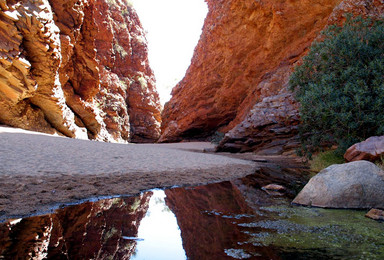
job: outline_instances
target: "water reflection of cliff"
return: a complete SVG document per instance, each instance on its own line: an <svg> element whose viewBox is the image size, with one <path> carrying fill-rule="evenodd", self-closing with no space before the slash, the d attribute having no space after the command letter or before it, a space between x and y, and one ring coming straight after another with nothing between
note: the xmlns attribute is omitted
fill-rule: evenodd
<svg viewBox="0 0 384 260"><path fill-rule="evenodd" d="M224 259L229 258L225 253L225 248L232 248L234 243L241 240L245 236L239 229L235 229L232 223L234 219L222 217L228 214L232 215L237 214L239 215L252 213L252 211L248 206L240 192L231 182L225 182L219 185L215 184L198 187L191 189L178 188L170 190L166 190L166 200L167 204L177 217L178 222L183 240L183 246L189 259L207 259L210 257L215 257L215 259Z"/></svg>
<svg viewBox="0 0 384 260"><path fill-rule="evenodd" d="M249 259L281 259L275 248L252 243L250 233L266 231L261 228L255 229L237 225L242 223L262 221L267 219L263 207L269 205L277 205L284 202L286 198L292 196L289 190L294 190L295 186L305 179L303 171L294 165L285 166L276 164L271 164L252 175L241 179L231 181L192 188L178 188L166 190L166 203L176 216L181 232L184 249L188 259ZM272 196L259 188L270 183L278 183L290 188L285 194Z"/></svg>
<svg viewBox="0 0 384 260"><path fill-rule="evenodd" d="M10 221L0 225L0 258L11 259L92 259L129 259L135 251L136 241L129 239L137 235L139 223L145 215L148 209L148 203L152 193L148 192L136 197L108 199L92 203L91 202L58 210L55 214L51 214L37 217L32 217L19 220Z"/></svg>
<svg viewBox="0 0 384 260"><path fill-rule="evenodd" d="M288 197L292 196L291 192L303 179L303 170L293 165L288 169L274 163L252 175L241 179L191 188L176 188L165 191L167 205L175 215L181 232L182 242L173 242L169 239L171 232L169 221L174 218L163 203L164 191L148 192L136 197L118 198L83 204L58 210L57 213L43 216L14 220L0 225L0 259L130 259L134 254L137 259L159 259L160 255L159 246L166 259L180 259L184 257L184 250L181 257L175 258L175 249L182 244L188 259L279 259L288 251L279 244L276 248L273 242L263 240L263 238L271 238L279 229L286 230L287 226L274 216L280 214L287 215ZM269 183L283 184L288 189L285 193L276 195L265 192L260 188ZM137 237L139 225L141 225L140 243L132 237ZM142 233L145 223L149 224L146 229ZM147 252L151 252L152 256L147 258ZM176 226L177 236L181 235ZM151 197L151 209L148 209ZM282 204L282 209L275 208ZM149 218L144 220L147 212ZM163 250L169 247L170 251Z"/></svg>

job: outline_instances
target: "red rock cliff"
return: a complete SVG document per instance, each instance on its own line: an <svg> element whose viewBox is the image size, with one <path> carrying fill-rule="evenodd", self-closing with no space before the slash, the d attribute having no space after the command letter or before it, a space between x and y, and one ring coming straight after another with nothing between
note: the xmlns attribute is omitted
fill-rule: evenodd
<svg viewBox="0 0 384 260"><path fill-rule="evenodd" d="M355 1L349 0L291 1L285 0L273 1L263 0L259 1L247 0L243 1L231 0L208 0L209 12L204 25L202 34L190 66L183 80L173 89L172 98L166 105L164 110L161 141L177 141L185 138L206 137L217 131L227 133L219 148L223 150L235 151L262 150L272 154L281 153L298 145L295 138L299 121L297 105L287 87L289 78L294 66L307 51L312 42L327 25L341 20L344 13L383 15L383 2L379 0L369 0Z"/></svg>
<svg viewBox="0 0 384 260"><path fill-rule="evenodd" d="M0 123L31 130L52 133L57 132L70 137L87 138L110 141L154 141L160 136L160 106L153 73L148 64L146 39L138 17L131 5L127 1L87 0L74 1L42 0L32 1L28 0L12 1L0 0Z"/></svg>

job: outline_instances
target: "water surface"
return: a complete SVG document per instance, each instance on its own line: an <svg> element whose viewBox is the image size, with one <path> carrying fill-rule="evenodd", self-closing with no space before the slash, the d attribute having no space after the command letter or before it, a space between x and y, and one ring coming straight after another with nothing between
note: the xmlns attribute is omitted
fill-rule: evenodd
<svg viewBox="0 0 384 260"><path fill-rule="evenodd" d="M178 226L176 217L166 204L164 199L166 195L163 190L154 190L151 198L149 202L149 207L145 217L142 220L139 227L137 237L138 237L136 249L132 259L160 259L158 260L186 259L185 251L183 250L180 230Z"/></svg>
<svg viewBox="0 0 384 260"><path fill-rule="evenodd" d="M240 180L230 181L190 188L176 188L163 191L157 190L142 193L138 196L117 198L85 203L60 209L53 214L19 219L11 219L0 225L0 259L188 259L384 259L384 223L365 218L365 211L320 209L292 206L290 194L268 193L260 189L261 175L254 175ZM286 179L287 186L297 183L294 179Z"/></svg>

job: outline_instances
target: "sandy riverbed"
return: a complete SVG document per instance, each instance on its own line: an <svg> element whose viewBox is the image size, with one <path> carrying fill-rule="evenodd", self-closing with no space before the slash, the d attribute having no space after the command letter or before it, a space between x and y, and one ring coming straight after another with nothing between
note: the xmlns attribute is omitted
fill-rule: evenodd
<svg viewBox="0 0 384 260"><path fill-rule="evenodd" d="M212 144L208 143L150 144L114 144L52 136L23 130L5 127L0 127L0 221L13 217L46 212L62 204L77 202L84 199L101 196L125 195L136 194L143 190L175 186L195 185L238 178L253 173L257 168L256 163L250 161L237 159L226 156L203 153L203 149L212 148Z"/></svg>

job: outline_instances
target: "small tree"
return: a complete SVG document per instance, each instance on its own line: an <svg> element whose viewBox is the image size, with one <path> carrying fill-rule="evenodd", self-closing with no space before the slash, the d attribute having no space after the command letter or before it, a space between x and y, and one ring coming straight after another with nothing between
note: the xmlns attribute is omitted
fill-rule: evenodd
<svg viewBox="0 0 384 260"><path fill-rule="evenodd" d="M295 98L300 104L300 114L302 122L300 129L302 148L301 152L305 152L309 156L323 144L338 144L340 153L345 151L350 145L374 135L384 135L384 26L383 19L374 21L360 17L352 18L349 14L344 26L332 25L322 32L322 40L314 42L310 49L309 53L303 60L303 64L296 67L290 79L291 90L295 92Z"/></svg>

